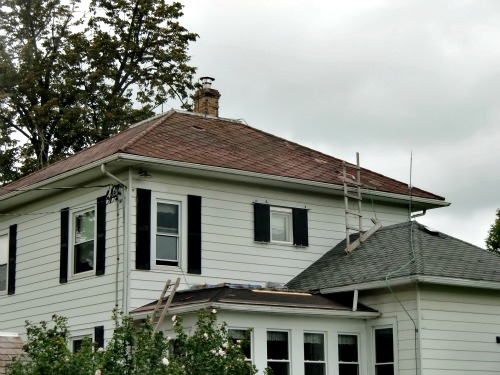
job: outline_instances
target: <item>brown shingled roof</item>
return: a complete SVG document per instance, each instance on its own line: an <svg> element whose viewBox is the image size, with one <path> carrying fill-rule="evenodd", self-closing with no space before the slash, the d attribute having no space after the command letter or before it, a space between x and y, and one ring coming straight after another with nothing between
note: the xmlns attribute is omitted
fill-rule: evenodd
<svg viewBox="0 0 500 375"><path fill-rule="evenodd" d="M143 122L74 155L27 176L6 186L0 190L0 194L16 189L23 188L118 153L130 154L161 159L211 166L325 183L341 184L342 160L333 157L256 129L237 121L175 111L171 111L165 114ZM380 191L408 195L409 191L407 184L384 176L366 169L361 169L362 183ZM441 196L414 188L413 195L417 197L444 200Z"/></svg>

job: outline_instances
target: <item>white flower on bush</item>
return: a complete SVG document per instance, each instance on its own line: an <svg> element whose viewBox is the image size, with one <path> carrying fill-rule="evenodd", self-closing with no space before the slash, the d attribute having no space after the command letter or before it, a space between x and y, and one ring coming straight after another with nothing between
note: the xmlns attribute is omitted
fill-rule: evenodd
<svg viewBox="0 0 500 375"><path fill-rule="evenodd" d="M166 366L169 364L169 361L165 356L162 360L162 364Z"/></svg>
<svg viewBox="0 0 500 375"><path fill-rule="evenodd" d="M214 308L212 311L212 314L216 314L217 312L216 308L215 310Z"/></svg>
<svg viewBox="0 0 500 375"><path fill-rule="evenodd" d="M208 339L208 334L205 332L203 335L205 339Z"/></svg>
<svg viewBox="0 0 500 375"><path fill-rule="evenodd" d="M225 351L221 349L220 348L217 354L222 357L225 356Z"/></svg>
<svg viewBox="0 0 500 375"><path fill-rule="evenodd" d="M226 343L223 343L223 348L226 349L227 349L229 345L228 342L224 342Z"/></svg>
<svg viewBox="0 0 500 375"><path fill-rule="evenodd" d="M215 349L211 349L210 352L213 354L217 354L217 351Z"/></svg>
<svg viewBox="0 0 500 375"><path fill-rule="evenodd" d="M168 335L166 338L167 341L170 341L171 339L170 335L169 337Z"/></svg>
<svg viewBox="0 0 500 375"><path fill-rule="evenodd" d="M103 347L99 347L97 351L97 352L101 353L104 352L104 348Z"/></svg>
<svg viewBox="0 0 500 375"><path fill-rule="evenodd" d="M101 371L102 370L98 369L95 371L95 375L101 375Z"/></svg>

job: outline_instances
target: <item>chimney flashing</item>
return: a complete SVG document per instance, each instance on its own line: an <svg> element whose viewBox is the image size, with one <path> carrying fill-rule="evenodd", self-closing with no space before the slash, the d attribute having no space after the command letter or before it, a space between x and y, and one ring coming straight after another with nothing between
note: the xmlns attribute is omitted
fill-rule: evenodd
<svg viewBox="0 0 500 375"><path fill-rule="evenodd" d="M194 112L202 114L206 116L211 116L218 117L219 113L219 99L221 95L218 90L211 88L211 84L215 79L211 77L205 76L207 77L201 77L200 80L202 84L202 88L197 91L193 96L194 102Z"/></svg>

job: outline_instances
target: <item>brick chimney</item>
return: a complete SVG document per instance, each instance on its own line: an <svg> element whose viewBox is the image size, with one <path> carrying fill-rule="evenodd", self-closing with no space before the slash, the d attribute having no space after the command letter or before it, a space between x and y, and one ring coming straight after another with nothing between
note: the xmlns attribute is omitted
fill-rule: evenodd
<svg viewBox="0 0 500 375"><path fill-rule="evenodd" d="M209 77L201 77L200 79L203 87L194 94L194 110L195 112L211 116L218 117L219 103L219 99L221 95L217 90L210 87L215 78Z"/></svg>

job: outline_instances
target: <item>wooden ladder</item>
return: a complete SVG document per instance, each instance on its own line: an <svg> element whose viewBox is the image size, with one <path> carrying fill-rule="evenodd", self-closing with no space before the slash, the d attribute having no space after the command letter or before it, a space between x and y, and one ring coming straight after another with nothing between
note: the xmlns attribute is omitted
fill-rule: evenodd
<svg viewBox="0 0 500 375"><path fill-rule="evenodd" d="M350 241L350 230L357 231L360 236L363 231L362 214L361 176L361 170L360 165L359 154L357 151L356 156L356 165L351 164L343 161L343 181L344 191L345 213L346 235L346 247L345 252L350 254L353 250ZM347 174L346 167L348 166L356 170L356 176ZM357 209L351 209L349 205L349 199L355 200L357 203ZM358 224L351 224L350 218L355 218ZM354 194L352 191L354 187Z"/></svg>
<svg viewBox="0 0 500 375"><path fill-rule="evenodd" d="M158 332L161 324L166 316L171 303L180 282L180 277L178 277L175 282L176 283L172 284L170 278L166 283L162 291L159 299L152 315L151 320L153 326L154 324L154 333ZM170 294L166 302L163 306L163 308L160 315L160 309L164 300L165 296L171 288Z"/></svg>
<svg viewBox="0 0 500 375"><path fill-rule="evenodd" d="M363 229L363 225L362 221L363 217L362 213L361 176L361 171L359 157L359 153L356 153L356 165L343 162L343 178L344 192L345 212L346 234L346 246L345 251L348 255L361 244L365 241L382 226L381 222L372 218L373 226L365 232ZM357 231L359 234L358 238L352 243L350 241L350 231L352 230ZM349 208L349 199L357 200L357 210ZM352 175L348 176L346 170L346 166L356 169L356 176ZM357 220L357 225L351 224L349 218L355 217ZM354 195L352 192L354 187Z"/></svg>

